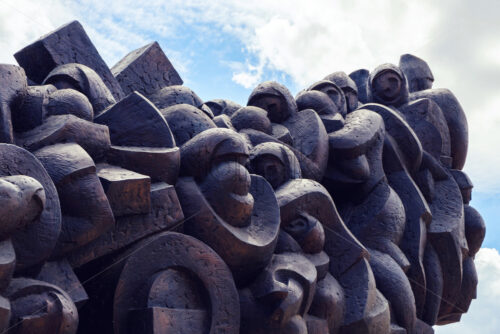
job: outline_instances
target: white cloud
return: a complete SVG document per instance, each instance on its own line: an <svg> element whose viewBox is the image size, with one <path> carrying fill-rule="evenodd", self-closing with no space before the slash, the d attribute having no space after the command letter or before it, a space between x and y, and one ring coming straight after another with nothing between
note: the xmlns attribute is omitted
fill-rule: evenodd
<svg viewBox="0 0 500 334"><path fill-rule="evenodd" d="M4 0L0 2L0 63L15 63L13 56L14 53L31 42L62 24L66 23L71 15L65 6L59 1L48 1L40 2L25 0Z"/></svg>
<svg viewBox="0 0 500 334"><path fill-rule="evenodd" d="M475 190L480 190L481 192L500 193L500 184L497 166L500 166L500 155L497 151L497 148L500 143L500 95L496 95L483 100L476 101L475 112L468 113L469 133L470 138L469 145L468 162L466 168L475 186Z"/></svg>
<svg viewBox="0 0 500 334"><path fill-rule="evenodd" d="M253 20L247 19L248 32L241 35L241 39L246 43L248 52L258 57L259 61L255 65L288 73L299 86L305 86L336 70L351 71L361 67L373 68L381 62L396 61L399 54L423 45L428 39L437 17L428 5L417 6L400 1L361 2L357 1L317 1L313 3L301 1L275 1L275 7L262 2L255 4L254 13L257 17ZM417 19L420 29L414 30ZM232 19L240 21L237 15ZM426 12L425 16L421 13Z"/></svg>
<svg viewBox="0 0 500 334"><path fill-rule="evenodd" d="M498 334L500 327L500 319L497 314L500 309L500 255L497 249L482 248L477 254L475 261L479 279L478 292L478 298L472 302L468 312L462 316L461 322L454 324L443 326L435 326L435 334L468 334L472 333L491 334Z"/></svg>
<svg viewBox="0 0 500 334"><path fill-rule="evenodd" d="M235 83L250 88L278 72L286 73L294 81L297 90L335 70L351 71L361 67L371 69L383 62L397 63L400 54L410 52L422 57L428 61L436 77L436 86L451 88L463 105L469 119L470 135L469 159L466 168L479 192L498 192L500 188L500 156L497 152L500 141L500 62L498 38L500 2L490 1L457 3L452 0L411 2L400 0L358 1L341 1L321 0L310 2L299 0L251 1L153 0L142 2L131 0L91 0L74 2L69 0L1 0L0 5L0 62L14 63L12 54L40 36L73 19L80 19L105 60L112 65L128 52L152 40L181 39L186 26L198 33L193 45L204 43L209 39L222 40L226 34L235 37L244 45L242 62L226 62ZM436 328L436 333L497 333L500 326L497 313L500 308L500 256L495 249L482 249L475 258L479 276L478 300L473 302L468 314L464 315L460 324ZM162 46L178 70L184 74L189 72L190 55Z"/></svg>
<svg viewBox="0 0 500 334"><path fill-rule="evenodd" d="M500 63L498 55L499 46L496 35L500 28L500 21L496 18L500 8L499 1L464 2L459 5L453 0L431 1L380 0L376 1L346 0L319 0L312 2L297 0L254 1L236 0L205 1L199 0L154 0L139 2L134 0L86 1L54 0L50 1L4 0L0 2L0 62L13 62L12 54L41 35L70 20L80 19L105 60L112 65L128 52L153 40L182 40L187 29L194 32L194 40L186 44L192 49L204 43L223 40L225 35L234 37L243 44L242 61L229 63L225 60L234 82L246 88L251 88L261 81L275 78L284 73L294 82L291 91L295 92L333 71L342 70L349 72L358 68L372 69L383 61L397 63L400 54L410 52L422 57L428 61L435 74L435 86L450 88L460 100L469 118L470 132L470 153L466 168L476 186L476 192L498 192L500 188L500 172L495 168L500 162L494 145L500 142L499 100L493 97L500 95ZM178 69L188 85L191 81L189 48L174 51L167 45L162 45L174 65Z"/></svg>

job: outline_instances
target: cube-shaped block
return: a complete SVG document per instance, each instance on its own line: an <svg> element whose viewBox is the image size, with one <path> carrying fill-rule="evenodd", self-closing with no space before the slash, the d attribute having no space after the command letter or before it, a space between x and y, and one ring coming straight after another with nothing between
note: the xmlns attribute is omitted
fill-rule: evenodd
<svg viewBox="0 0 500 334"><path fill-rule="evenodd" d="M183 81L157 42L154 42L133 51L128 54L114 66L111 70L113 74L120 84L125 94L129 94L136 91L148 96L164 87L174 85L182 85Z"/></svg>
<svg viewBox="0 0 500 334"><path fill-rule="evenodd" d="M40 84L51 71L59 65L71 63L77 63L85 65L93 69L103 80L112 93L115 99L119 100L125 96L119 84L104 61L101 57L82 26L78 21L73 21L42 37L38 40L17 52L14 56L21 67L23 67L29 79L36 83Z"/></svg>
<svg viewBox="0 0 500 334"><path fill-rule="evenodd" d="M97 167L97 173L107 197L115 217L133 214L138 214L149 213L151 206L151 199L150 195L151 181L149 176L144 175L122 168L105 164L99 164Z"/></svg>

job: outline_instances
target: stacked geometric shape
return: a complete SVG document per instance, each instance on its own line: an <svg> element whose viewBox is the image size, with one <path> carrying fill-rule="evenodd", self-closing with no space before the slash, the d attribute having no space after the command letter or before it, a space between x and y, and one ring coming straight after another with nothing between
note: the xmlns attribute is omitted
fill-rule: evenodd
<svg viewBox="0 0 500 334"><path fill-rule="evenodd" d="M78 22L71 22L15 54L20 66L0 64L0 279L0 330L12 333L207 333L433 333L432 326L459 321L476 295L477 277L473 260L485 236L485 225L479 213L470 206L472 183L462 169L465 162L468 141L467 122L459 102L449 90L432 88L433 76L426 62L412 55L403 55L399 66L384 63L373 71L334 72L293 97L284 85L267 81L255 87L244 107L227 100L203 101L186 86L156 42L131 52L110 71Z"/></svg>

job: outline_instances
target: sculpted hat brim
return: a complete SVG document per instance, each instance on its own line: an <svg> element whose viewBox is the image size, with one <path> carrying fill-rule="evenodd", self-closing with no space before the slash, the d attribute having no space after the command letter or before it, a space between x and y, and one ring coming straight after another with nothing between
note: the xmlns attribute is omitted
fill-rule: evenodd
<svg viewBox="0 0 500 334"><path fill-rule="evenodd" d="M325 233L325 245L324 250L332 259L330 267L330 271L334 276L338 277L361 258L367 256L367 251L364 247L349 230L344 223L338 213L334 203L326 189L319 183L315 181L306 179L295 179L286 183L276 191L276 196L280 209L281 220L286 221L292 219L296 212L300 210L306 212L320 221L323 225Z"/></svg>
<svg viewBox="0 0 500 334"><path fill-rule="evenodd" d="M263 268L267 265L274 251L279 232L280 218L278 205L272 187L263 177L256 175L251 175L251 186L249 192L253 195L254 205L250 223L244 227L234 227L220 218L207 201L193 178L181 178L177 183L176 188L186 219L184 226L185 233L192 235L208 244L221 256L231 269L237 283L242 279L249 280Z"/></svg>

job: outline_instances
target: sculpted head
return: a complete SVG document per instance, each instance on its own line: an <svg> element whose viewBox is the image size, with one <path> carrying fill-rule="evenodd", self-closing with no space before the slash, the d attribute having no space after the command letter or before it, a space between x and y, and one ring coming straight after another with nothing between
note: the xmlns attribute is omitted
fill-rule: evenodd
<svg viewBox="0 0 500 334"><path fill-rule="evenodd" d="M248 146L243 136L232 130L220 128L211 128L200 133L184 144L181 148L181 174L193 177L199 181L209 174L213 167L217 166L221 162L233 161L245 166L249 155Z"/></svg>
<svg viewBox="0 0 500 334"><path fill-rule="evenodd" d="M309 214L305 211L298 209L293 218L289 220L282 220L281 224L281 228L295 239L299 244L305 253L313 254L321 252L323 249L325 241L325 235L323 227L321 223L318 219Z"/></svg>
<svg viewBox="0 0 500 334"><path fill-rule="evenodd" d="M434 78L431 70L428 64L422 59L410 54L403 54L400 58L399 66L402 70L407 78L409 86L409 91L412 92L424 90L431 89L434 81Z"/></svg>
<svg viewBox="0 0 500 334"><path fill-rule="evenodd" d="M271 81L267 81L260 84L253 90L249 98L248 103L249 106L254 106L267 110L269 119L274 123L281 123L288 119L291 116L297 113L297 106L293 97L286 87L279 83Z"/></svg>
<svg viewBox="0 0 500 334"><path fill-rule="evenodd" d="M346 96L341 88L331 81L327 80L323 80L318 82L317 82L310 86L307 90L312 91L320 91L326 94L334 103L337 107L339 113L344 117L347 113L347 107Z"/></svg>
<svg viewBox="0 0 500 334"><path fill-rule="evenodd" d="M386 105L392 105L396 107L402 105L408 101L408 96L409 94L406 79L402 70L398 67L392 64L384 64L379 66L371 72L368 80L370 88L371 98L373 102L380 103Z"/></svg>
<svg viewBox="0 0 500 334"><path fill-rule="evenodd" d="M342 71L338 71L331 74L325 77L324 80L330 81L334 83L341 88L344 93L346 100L348 112L355 110L358 106L358 89L356 84L346 73Z"/></svg>
<svg viewBox="0 0 500 334"><path fill-rule="evenodd" d="M293 179L300 178L301 174L300 165L294 153L287 147L284 144L268 142L257 145L251 150L249 167L251 172L262 176L269 182L274 189L276 189L288 180Z"/></svg>

